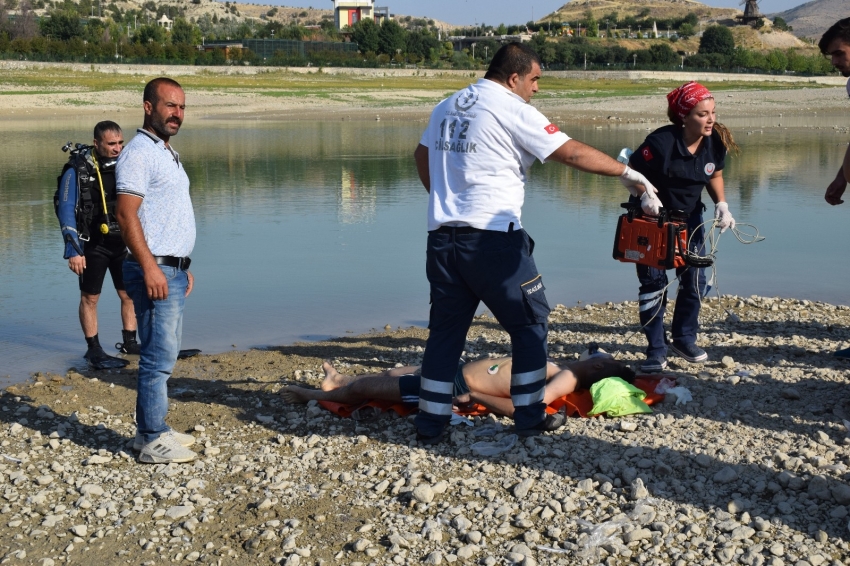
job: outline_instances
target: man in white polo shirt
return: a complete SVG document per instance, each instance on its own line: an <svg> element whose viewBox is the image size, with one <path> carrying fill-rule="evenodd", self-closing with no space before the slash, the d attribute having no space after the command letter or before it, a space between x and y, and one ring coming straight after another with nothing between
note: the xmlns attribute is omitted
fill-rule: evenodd
<svg viewBox="0 0 850 566"><path fill-rule="evenodd" d="M177 153L170 145L170 137L177 134L184 118L185 95L178 82L161 76L147 83L143 93L144 123L121 154L116 167L117 200L116 215L129 253L123 265L125 288L133 301L137 319L140 348L136 411L137 432L133 447L140 451L139 461L150 463L189 462L197 455L186 447L194 443L194 436L173 431L165 422L168 407L167 384L180 350L184 302L193 288L193 277L189 270L189 257L195 242L195 222L189 190L189 180Z"/></svg>
<svg viewBox="0 0 850 566"><path fill-rule="evenodd" d="M417 440L423 445L438 443L450 418L453 379L471 321L482 300L511 337L513 363L510 388L517 434L531 436L559 428L565 420L562 414L545 415L544 388L546 378L548 305L542 280L532 257L534 242L523 229L520 219L528 170L535 161L556 161L587 172L617 177L636 194L642 193L643 209L657 214L659 203L654 188L643 176L597 150L568 137L528 103L537 90L541 73L539 56L527 45L512 43L504 46L495 54L485 78L445 99L436 107L414 155L420 180L429 192L427 261L426 268L431 294L430 330L423 361L417 420Z"/></svg>

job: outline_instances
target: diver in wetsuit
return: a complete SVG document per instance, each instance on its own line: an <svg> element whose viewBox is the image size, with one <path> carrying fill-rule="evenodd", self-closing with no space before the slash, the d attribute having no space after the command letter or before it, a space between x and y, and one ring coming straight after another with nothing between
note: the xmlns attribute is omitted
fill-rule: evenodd
<svg viewBox="0 0 850 566"><path fill-rule="evenodd" d="M64 258L68 260L68 268L78 276L81 295L79 310L80 323L87 343L86 359L94 369L111 369L125 367L129 360L107 355L99 343L98 330L97 307L105 275L108 270L121 302L122 340L117 346L123 353L138 354L139 348L136 338L136 320L132 302L125 290L121 266L126 255L126 248L114 216L116 197L115 186L115 164L124 144L123 134L119 125L111 121L102 121L95 126L93 146L79 146L73 150L59 180L56 202L56 210L65 244Z"/></svg>

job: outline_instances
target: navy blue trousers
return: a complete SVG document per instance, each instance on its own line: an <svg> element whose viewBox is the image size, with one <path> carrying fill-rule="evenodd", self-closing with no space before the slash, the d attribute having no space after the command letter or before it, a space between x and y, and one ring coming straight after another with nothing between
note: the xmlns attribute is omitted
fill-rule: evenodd
<svg viewBox="0 0 850 566"><path fill-rule="evenodd" d="M544 292L543 284L532 257L533 242L524 230L505 232L473 230L466 228L444 228L429 233L426 270L431 292L430 330L422 365L419 411L415 422L419 433L428 436L438 435L450 420L452 403L452 387L458 360L464 349L468 330L480 301L486 305L511 338L513 359L510 394L515 408L515 425L518 429L533 428L545 418L544 391L546 374L548 315L550 311Z"/></svg>
<svg viewBox="0 0 850 566"><path fill-rule="evenodd" d="M663 320L666 309L667 294L664 290L668 283L667 271L637 264L637 275L640 283L639 292L640 321L648 342L646 353L647 358L666 356L667 350ZM673 341L686 344L695 342L699 328L698 318L702 298L707 291L706 286L705 269L685 266L676 270L676 275L679 281L671 327ZM705 255L702 207L701 204L687 217L689 249L699 255Z"/></svg>

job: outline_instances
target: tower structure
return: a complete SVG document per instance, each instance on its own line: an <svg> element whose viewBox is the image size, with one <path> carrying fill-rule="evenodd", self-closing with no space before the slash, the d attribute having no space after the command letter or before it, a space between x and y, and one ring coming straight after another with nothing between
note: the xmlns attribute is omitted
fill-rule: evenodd
<svg viewBox="0 0 850 566"><path fill-rule="evenodd" d="M740 4L745 6L743 15L740 15L736 17L742 24L755 25L760 22L761 22L764 16L760 12L758 5L760 0L741 0Z"/></svg>

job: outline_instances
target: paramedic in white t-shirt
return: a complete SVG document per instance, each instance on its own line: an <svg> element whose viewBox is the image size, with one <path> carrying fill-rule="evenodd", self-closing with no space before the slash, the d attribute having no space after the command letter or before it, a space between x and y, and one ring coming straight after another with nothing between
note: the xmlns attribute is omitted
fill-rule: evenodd
<svg viewBox="0 0 850 566"><path fill-rule="evenodd" d="M431 293L430 330L423 361L416 439L423 445L439 443L451 415L453 379L478 302L483 301L511 337L513 361L511 386L516 432L526 437L559 428L564 422L563 415L546 415L543 399L546 375L548 306L542 280L532 257L534 243L521 226L521 211L527 174L534 161L556 161L587 172L617 177L635 194L641 194L644 210L658 212L658 201L651 186L643 176L597 150L568 137L527 102L536 94L541 73L538 55L528 46L513 42L501 48L494 57L485 78L437 104L414 155L419 176L429 195L427 261L426 268Z"/></svg>

